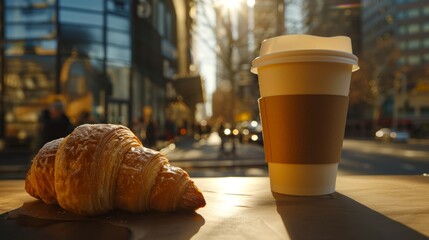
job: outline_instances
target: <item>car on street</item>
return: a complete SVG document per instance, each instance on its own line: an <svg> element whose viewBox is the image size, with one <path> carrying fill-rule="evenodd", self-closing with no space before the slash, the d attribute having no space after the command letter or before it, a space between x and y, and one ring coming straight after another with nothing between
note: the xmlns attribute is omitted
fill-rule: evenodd
<svg viewBox="0 0 429 240"><path fill-rule="evenodd" d="M390 128L382 128L375 132L375 138L376 140L392 142L408 142L408 141L410 137L408 132L406 131L399 130Z"/></svg>
<svg viewBox="0 0 429 240"><path fill-rule="evenodd" d="M238 137L241 143L254 143L263 144L262 133L262 126L259 122L255 121L246 121L248 122L243 122L239 123L237 127L238 133Z"/></svg>

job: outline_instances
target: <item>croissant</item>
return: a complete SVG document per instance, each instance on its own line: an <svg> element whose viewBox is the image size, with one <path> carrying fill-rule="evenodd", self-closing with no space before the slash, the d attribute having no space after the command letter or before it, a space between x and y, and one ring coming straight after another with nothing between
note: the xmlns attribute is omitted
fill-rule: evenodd
<svg viewBox="0 0 429 240"><path fill-rule="evenodd" d="M205 200L201 192L195 185L186 172L180 168L171 166L168 161L160 152L146 148L141 143L139 139L125 126L110 124L85 124L77 127L71 134L64 138L54 140L45 144L39 151L33 159L25 180L25 189L32 196L40 199L47 204L58 204L66 210L83 215L98 215L117 209L133 212L142 212L152 210L164 211L187 210L195 210L206 205Z"/></svg>

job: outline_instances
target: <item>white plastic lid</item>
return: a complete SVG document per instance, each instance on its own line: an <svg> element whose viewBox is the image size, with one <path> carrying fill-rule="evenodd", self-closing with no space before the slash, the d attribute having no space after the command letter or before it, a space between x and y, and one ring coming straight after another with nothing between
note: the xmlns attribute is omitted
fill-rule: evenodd
<svg viewBox="0 0 429 240"><path fill-rule="evenodd" d="M353 71L359 70L358 62L358 58L352 53L351 38L344 36L326 37L322 37L310 35L285 35L263 40L260 51L260 56L256 58L252 61L252 65L251 72L257 74L258 72L257 68L262 66L289 62L337 62L353 65Z"/></svg>

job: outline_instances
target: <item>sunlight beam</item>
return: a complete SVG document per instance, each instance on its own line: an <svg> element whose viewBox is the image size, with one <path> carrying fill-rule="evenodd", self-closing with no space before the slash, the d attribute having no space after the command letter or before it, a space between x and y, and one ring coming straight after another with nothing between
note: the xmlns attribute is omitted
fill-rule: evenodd
<svg viewBox="0 0 429 240"><path fill-rule="evenodd" d="M223 7L229 10L235 10L239 8L240 6L240 0L217 0L217 3L218 5Z"/></svg>

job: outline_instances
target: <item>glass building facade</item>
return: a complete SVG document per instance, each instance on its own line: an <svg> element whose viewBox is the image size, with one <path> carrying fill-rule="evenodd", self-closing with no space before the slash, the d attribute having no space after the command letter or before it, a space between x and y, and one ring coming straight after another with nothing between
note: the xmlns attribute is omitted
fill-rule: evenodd
<svg viewBox="0 0 429 240"><path fill-rule="evenodd" d="M129 124L130 81L131 57L131 1L99 0L86 1L80 0L25 0L3 0L3 37L4 41L2 78L2 134L9 144L16 141L18 145L26 141L33 141L37 134L39 113L49 103L58 98L65 103L66 113L74 124L83 112L89 112L97 122L107 122Z"/></svg>
<svg viewBox="0 0 429 240"><path fill-rule="evenodd" d="M404 129L410 132L413 137L420 137L429 135L429 80L428 64L429 60L429 2L424 0L385 0L381 1L365 0L362 4L362 21L364 22L362 35L364 51L372 54L372 58L376 60L376 75L373 82L382 90L379 99L381 105L379 125L383 127L392 127Z"/></svg>
<svg viewBox="0 0 429 240"><path fill-rule="evenodd" d="M135 119L142 119L146 112L161 125L166 118L165 113L169 103L176 97L174 93L167 93L168 86L177 72L176 29L176 18L174 6L171 0L144 1L120 0L5 0L1 2L1 37L4 44L1 52L0 83L1 102L0 109L0 131L1 149L33 146L37 140L40 112L56 99L64 101L66 114L74 124L78 123L80 116L84 113L89 113L95 122L103 122L123 124L131 127ZM143 7L150 7L143 16L138 16ZM143 1L145 5L139 6Z"/></svg>

